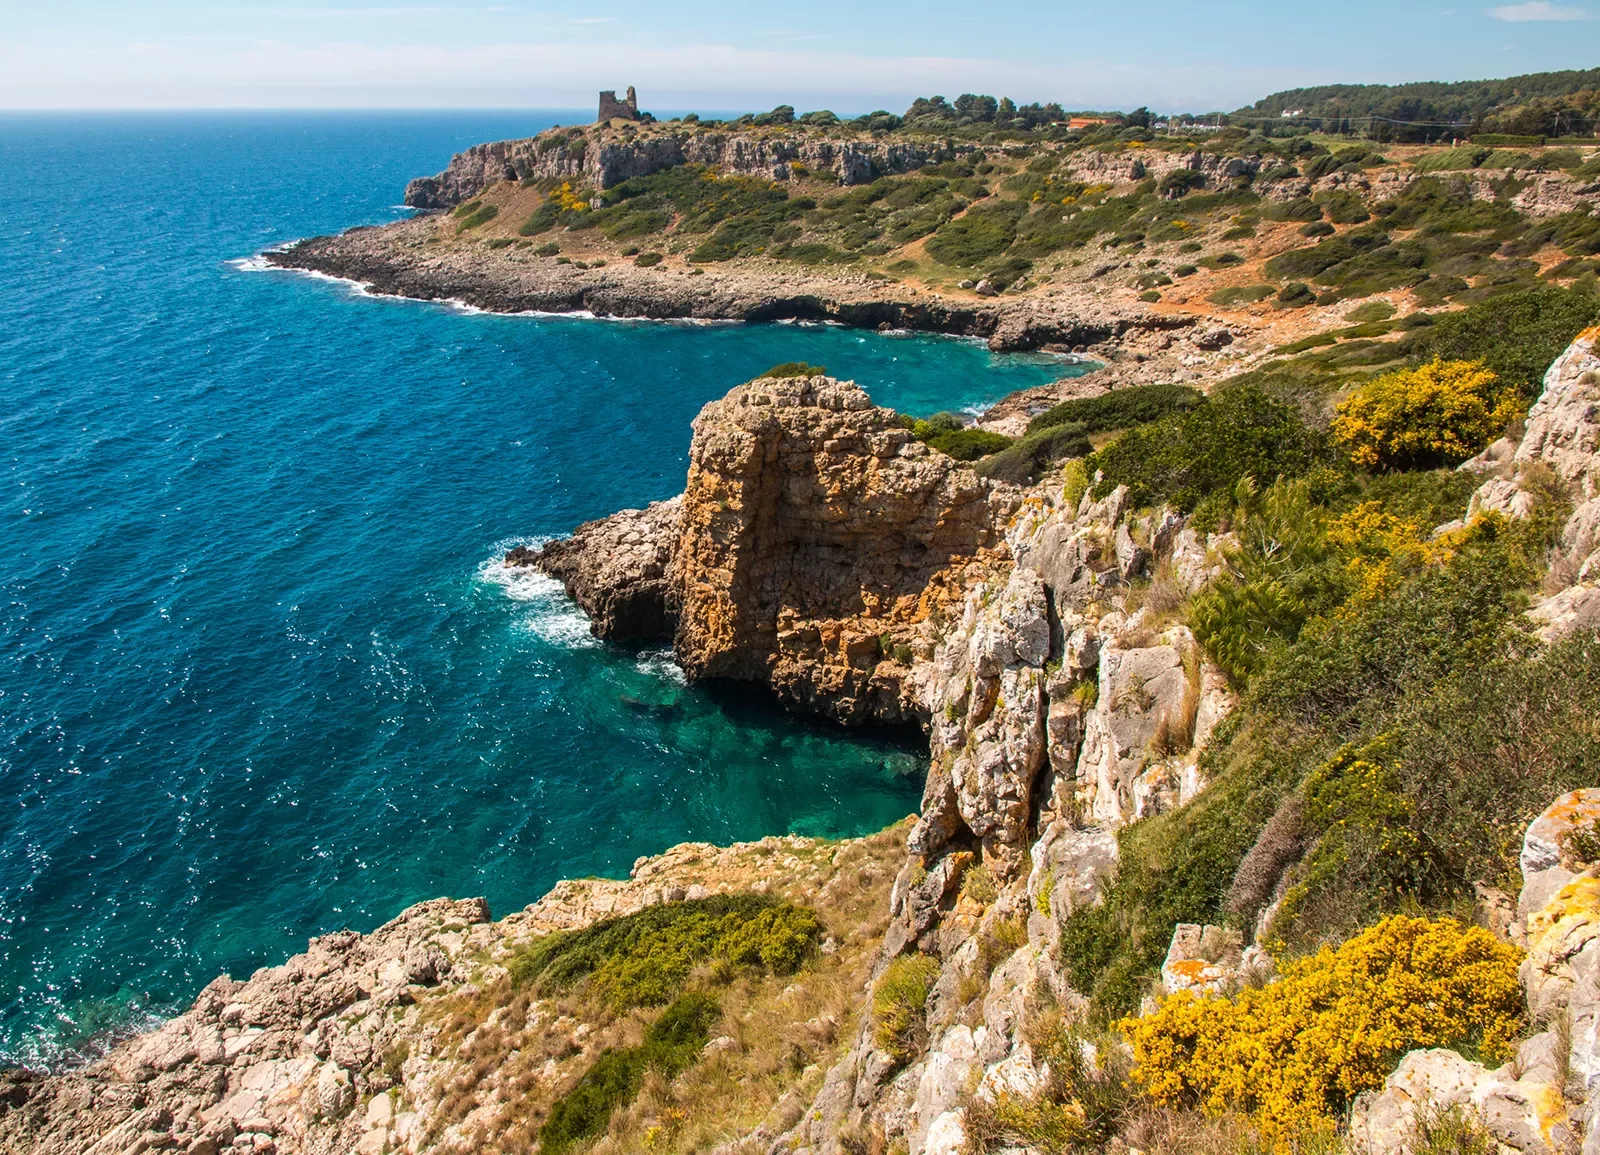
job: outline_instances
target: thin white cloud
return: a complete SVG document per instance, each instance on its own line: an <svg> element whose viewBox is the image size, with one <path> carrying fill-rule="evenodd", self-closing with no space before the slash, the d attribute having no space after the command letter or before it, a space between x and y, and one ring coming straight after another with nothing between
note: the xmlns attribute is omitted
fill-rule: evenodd
<svg viewBox="0 0 1600 1155"><path fill-rule="evenodd" d="M1517 23L1530 22L1559 22L1591 19L1586 9L1556 5L1544 0L1528 0L1524 3L1495 7L1488 10L1489 15L1500 21Z"/></svg>
<svg viewBox="0 0 1600 1155"><path fill-rule="evenodd" d="M617 23L619 18L613 17L585 17L581 18L571 18L565 22L570 25L596 25Z"/></svg>
<svg viewBox="0 0 1600 1155"><path fill-rule="evenodd" d="M503 43L456 48L421 44L382 46L355 41L266 44L209 40L199 43L150 44L146 52L130 53L125 45L70 43L25 45L0 39L0 108L330 108L558 108L589 107L599 85L635 84L647 109L769 107L780 101L801 108L833 107L837 111L903 106L913 95L975 91L1009 95L1020 101L1057 100L1069 107L1126 107L1233 108L1270 90L1340 78L1283 67L1213 70L1111 61L1038 66L978 57L873 55L802 47L760 50L723 44L649 45L606 37L607 42Z"/></svg>

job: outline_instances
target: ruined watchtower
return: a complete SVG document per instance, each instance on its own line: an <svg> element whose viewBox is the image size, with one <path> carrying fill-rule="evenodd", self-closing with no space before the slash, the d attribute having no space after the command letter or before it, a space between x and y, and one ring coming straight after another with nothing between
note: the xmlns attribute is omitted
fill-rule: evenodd
<svg viewBox="0 0 1600 1155"><path fill-rule="evenodd" d="M598 122L604 123L616 118L635 120L639 119L635 87L629 86L626 92L626 101L618 101L614 90L601 91L599 95Z"/></svg>

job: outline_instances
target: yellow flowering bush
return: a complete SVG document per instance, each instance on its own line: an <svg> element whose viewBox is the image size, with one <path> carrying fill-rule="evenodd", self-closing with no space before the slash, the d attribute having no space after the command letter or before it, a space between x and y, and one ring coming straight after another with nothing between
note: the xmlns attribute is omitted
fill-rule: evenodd
<svg viewBox="0 0 1600 1155"><path fill-rule="evenodd" d="M1331 1126L1358 1092L1380 1087L1401 1056L1412 1048L1437 1046L1473 1049L1491 1064L1506 1058L1523 1026L1523 1004L1516 973L1523 952L1497 941L1488 931L1453 921L1395 916L1384 920L1347 942L1286 966L1279 981L1232 998L1197 998L1185 991L1166 999L1153 1014L1123 1020L1119 1027L1133 1048L1135 1082L1160 1106L1195 1105L1215 1114L1231 1107L1253 1113L1264 1130L1275 1133Z"/></svg>
<svg viewBox="0 0 1600 1155"><path fill-rule="evenodd" d="M1331 426L1334 438L1356 464L1370 468L1430 468L1456 464L1475 454L1498 435L1523 411L1519 392L1505 386L1482 361L1447 361L1436 359L1426 365L1384 374L1365 384L1338 406Z"/></svg>
<svg viewBox="0 0 1600 1155"><path fill-rule="evenodd" d="M570 182L564 182L551 193L549 199L555 202L559 207L560 211L573 211L584 212L589 210L590 206L587 194L575 190Z"/></svg>

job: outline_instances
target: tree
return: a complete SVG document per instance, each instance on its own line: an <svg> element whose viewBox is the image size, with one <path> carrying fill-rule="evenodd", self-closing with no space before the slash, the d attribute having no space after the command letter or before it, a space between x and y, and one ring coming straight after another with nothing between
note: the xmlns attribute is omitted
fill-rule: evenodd
<svg viewBox="0 0 1600 1155"><path fill-rule="evenodd" d="M1147 107L1142 106L1125 115L1124 120L1125 127L1132 127L1147 128L1151 127L1152 115Z"/></svg>
<svg viewBox="0 0 1600 1155"><path fill-rule="evenodd" d="M995 119L998 103L994 97L987 95L977 95L965 92L955 100L954 109L958 118L971 121L990 122Z"/></svg>

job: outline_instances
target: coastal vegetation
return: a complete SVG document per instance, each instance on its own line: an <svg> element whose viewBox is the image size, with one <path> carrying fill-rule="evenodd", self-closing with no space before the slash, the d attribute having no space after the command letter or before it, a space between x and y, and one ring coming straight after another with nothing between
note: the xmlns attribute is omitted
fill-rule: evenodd
<svg viewBox="0 0 1600 1155"><path fill-rule="evenodd" d="M1516 971L1523 952L1497 940L1487 930L1446 920L1393 916L1333 948L1328 946L1287 966L1276 982L1226 998L1174 994L1152 1013L1121 1023L1133 1051L1132 1079L1150 1100L1164 1107L1198 1105L1215 1115L1231 1109L1248 1112L1267 1133L1332 1131L1358 1093L1379 1088L1406 1051L1433 1046L1456 1048L1496 1064L1509 1058L1526 1016Z"/></svg>

